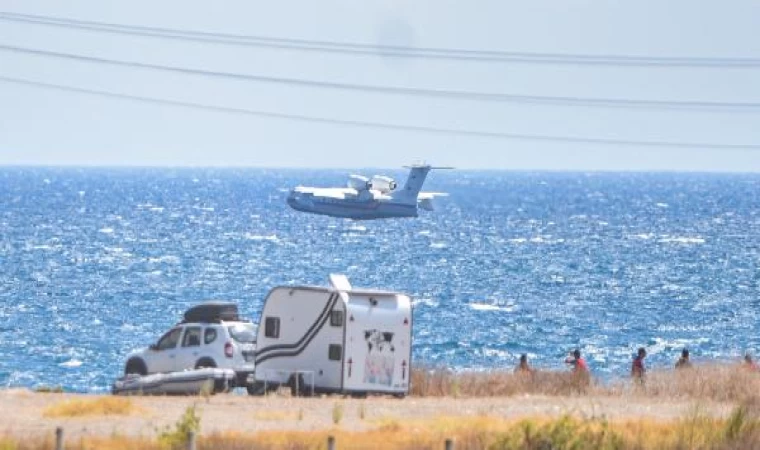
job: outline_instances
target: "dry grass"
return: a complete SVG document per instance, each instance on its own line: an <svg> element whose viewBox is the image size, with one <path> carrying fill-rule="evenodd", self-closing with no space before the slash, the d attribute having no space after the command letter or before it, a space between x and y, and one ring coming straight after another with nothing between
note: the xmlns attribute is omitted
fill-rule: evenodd
<svg viewBox="0 0 760 450"><path fill-rule="evenodd" d="M130 399L119 397L99 397L92 399L73 399L64 401L47 407L43 412L43 417L73 417L92 416L115 415L128 415L138 411Z"/></svg>
<svg viewBox="0 0 760 450"><path fill-rule="evenodd" d="M702 399L720 401L742 401L760 395L760 373L750 372L738 366L705 365L683 370L656 371L648 374L643 385L635 384L626 378L603 384L593 379L585 380L566 372L537 371L529 374L516 374L507 371L457 372L441 369L418 369L412 372L412 396L423 397L473 397L510 396L522 394L536 394L554 396L568 396L590 394L601 396L620 396L624 395L647 396L661 398Z"/></svg>
<svg viewBox="0 0 760 450"><path fill-rule="evenodd" d="M705 414L695 409L678 420L666 422L639 419L610 422L594 417L535 418L519 420L491 416L486 413L476 416L411 420L407 418L385 417L364 419L366 412L362 402L357 414L371 430L358 432L339 426L344 415L343 404L335 403L332 409L333 428L311 431L266 431L255 434L221 433L199 436L198 449L324 449L328 434L336 436L338 448L429 449L442 449L445 438L456 439L456 449L609 449L634 450L654 448L670 450L691 449L719 450L760 448L760 374L732 366L706 365L680 371L650 372L642 386L627 380L603 384L591 380L588 384L565 372L539 372L529 375L518 375L504 371L456 373L444 370L417 370L412 373L413 397L482 397L533 394L556 396L581 396L586 394L635 398L694 400L696 405L703 400L727 402L739 405L728 418L719 418L714 414ZM136 410L127 397L99 397L91 400L74 400L50 406L43 414L48 417L74 417L88 415L128 414ZM66 449L166 449L168 440L158 437L150 439L115 436L110 438L85 436L80 440L67 442ZM0 450L52 449L52 435L22 442L16 438L0 436ZM303 419L303 411L276 410L256 413L250 420L290 421ZM175 442L183 441L185 427L178 427L171 432ZM192 416L199 423L200 417Z"/></svg>
<svg viewBox="0 0 760 450"><path fill-rule="evenodd" d="M254 413L254 420L267 421L283 421L302 420L303 411L283 410L262 410Z"/></svg>
<svg viewBox="0 0 760 450"><path fill-rule="evenodd" d="M441 417L430 420L394 420L389 418L378 422L378 427L370 431L354 432L339 429L312 431L268 431L255 434L225 433L200 436L197 449L239 450L252 448L261 449L313 449L324 448L328 435L334 435L338 448L384 449L392 450L442 449L445 439L454 438L457 450L492 449L516 450L520 449L637 450L654 448L668 450L692 449L699 450L724 450L760 448L760 408L751 404L738 406L728 419L714 419L695 410L679 420L664 423L647 420L608 422L602 419L582 419L570 417L511 420L491 416L455 417ZM168 448L159 441L120 437L102 438L88 438L66 444L68 449L98 449L109 450L132 449L158 450ZM27 450L50 449L50 440L24 443L0 438L0 449Z"/></svg>
<svg viewBox="0 0 760 450"><path fill-rule="evenodd" d="M760 373L749 371L738 366L704 365L685 370L675 370L655 372L648 376L642 389L636 389L632 392L641 395L674 398L707 399L721 401L744 401L760 395Z"/></svg>
<svg viewBox="0 0 760 450"><path fill-rule="evenodd" d="M536 371L531 373L515 374L509 371L455 372L443 369L417 369L412 372L411 379L411 395L421 397L439 397L443 396L468 397L509 396L528 393L535 394L563 396L583 394L607 394L609 389L598 384L593 380L575 375L569 372Z"/></svg>

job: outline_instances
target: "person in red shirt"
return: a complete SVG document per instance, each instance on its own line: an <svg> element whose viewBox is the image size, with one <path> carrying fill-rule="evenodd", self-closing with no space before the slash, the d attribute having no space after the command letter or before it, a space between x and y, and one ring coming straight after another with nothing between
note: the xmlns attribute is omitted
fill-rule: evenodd
<svg viewBox="0 0 760 450"><path fill-rule="evenodd" d="M581 353L579 349L575 349L566 359L565 362L573 366L572 372L573 376L573 383L580 393L585 393L587 387L590 383L590 375L586 361L581 357Z"/></svg>
<svg viewBox="0 0 760 450"><path fill-rule="evenodd" d="M646 370L644 364L644 359L646 356L646 349L642 347L638 349L637 357L634 357L631 368L631 375L633 379L639 382L643 382Z"/></svg>
<svg viewBox="0 0 760 450"><path fill-rule="evenodd" d="M585 360L581 357L581 353L579 349L575 349L566 359L565 362L573 366L573 373L588 373L588 368Z"/></svg>

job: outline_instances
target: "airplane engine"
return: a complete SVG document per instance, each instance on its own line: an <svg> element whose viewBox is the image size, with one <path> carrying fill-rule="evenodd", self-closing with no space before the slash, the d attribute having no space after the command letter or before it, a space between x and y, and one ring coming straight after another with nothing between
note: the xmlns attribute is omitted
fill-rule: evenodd
<svg viewBox="0 0 760 450"><path fill-rule="evenodd" d="M377 190L383 193L388 193L396 189L397 183L392 178L385 176L376 176L371 179L370 184L370 188Z"/></svg>
<svg viewBox="0 0 760 450"><path fill-rule="evenodd" d="M371 185L370 180L366 177L359 175L349 175L348 187L351 188L358 190L356 191L361 191L370 189Z"/></svg>

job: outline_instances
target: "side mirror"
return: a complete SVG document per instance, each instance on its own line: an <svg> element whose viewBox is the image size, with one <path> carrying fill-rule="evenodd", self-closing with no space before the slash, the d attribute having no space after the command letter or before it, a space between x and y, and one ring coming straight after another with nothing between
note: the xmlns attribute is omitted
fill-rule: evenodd
<svg viewBox="0 0 760 450"><path fill-rule="evenodd" d="M152 344L149 346L149 350L156 351L158 350L158 348L157 344Z"/></svg>

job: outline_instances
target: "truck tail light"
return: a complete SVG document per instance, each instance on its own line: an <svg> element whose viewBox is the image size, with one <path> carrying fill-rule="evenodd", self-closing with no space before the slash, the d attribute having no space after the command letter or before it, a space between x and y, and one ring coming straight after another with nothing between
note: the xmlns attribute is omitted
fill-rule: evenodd
<svg viewBox="0 0 760 450"><path fill-rule="evenodd" d="M228 342L225 343L224 348L224 353L226 357L231 358L233 357L233 353L234 349L232 343L228 341Z"/></svg>

